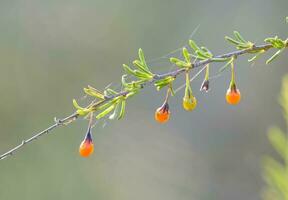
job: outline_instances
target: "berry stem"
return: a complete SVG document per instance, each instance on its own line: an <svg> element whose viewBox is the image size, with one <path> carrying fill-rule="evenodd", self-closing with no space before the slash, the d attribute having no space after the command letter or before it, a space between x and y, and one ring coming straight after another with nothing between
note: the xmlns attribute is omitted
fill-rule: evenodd
<svg viewBox="0 0 288 200"><path fill-rule="evenodd" d="M205 79L206 81L209 80L209 64L207 64L206 67L205 75Z"/></svg>
<svg viewBox="0 0 288 200"><path fill-rule="evenodd" d="M230 86L235 85L235 73L234 62L234 58L231 59L233 59L231 63L231 83L230 84L232 85Z"/></svg>

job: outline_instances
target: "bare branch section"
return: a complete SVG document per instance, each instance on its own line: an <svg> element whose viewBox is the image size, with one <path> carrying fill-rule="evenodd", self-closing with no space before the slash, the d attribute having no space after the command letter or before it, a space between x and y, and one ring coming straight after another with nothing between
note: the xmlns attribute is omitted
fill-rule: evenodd
<svg viewBox="0 0 288 200"><path fill-rule="evenodd" d="M25 146L25 144L29 143L40 137L49 133L54 129L63 125L67 125L74 121L79 117L79 113L74 113L65 118L57 120L55 120L55 123L49 127L42 131L34 135L30 138L22 141L21 143L0 156L0 160L2 160L12 155L17 151L23 147ZM210 63L217 62L217 59L226 58L230 58L239 56L245 54L247 54L255 52L262 50L266 51L274 47L270 44L267 44L263 45L258 45L260 46L253 45L251 48L247 49L239 50L220 55L193 63L191 69L191 70L198 67L204 66ZM152 79L148 81L141 84L142 88L147 85L153 83L158 80L171 76L176 78L178 75L183 73L188 70L184 68L182 68L162 74L158 74L154 75ZM92 107L96 110L99 106L104 104L116 98L122 96L124 97L130 92L126 91L122 91L115 95L106 96L103 100L97 102L93 102L86 108L90 108Z"/></svg>

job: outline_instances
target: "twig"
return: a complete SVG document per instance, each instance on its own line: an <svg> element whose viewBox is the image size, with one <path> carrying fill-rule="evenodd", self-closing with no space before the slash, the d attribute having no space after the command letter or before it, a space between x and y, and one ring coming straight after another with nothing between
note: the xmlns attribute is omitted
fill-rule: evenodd
<svg viewBox="0 0 288 200"><path fill-rule="evenodd" d="M16 146L0 156L0 160L2 160L6 158L14 153L24 146L25 144L29 143L43 135L47 134L53 130L54 129L62 125L67 125L72 122L76 120L79 116L77 113L74 113L62 119L56 120L55 119L55 123L46 129L34 135L30 138L22 141L18 146ZM250 49L239 50L220 55L213 57L216 58L232 58L230 57L238 56L258 50L264 50L266 51L273 47L271 44L266 44L264 45L254 46ZM166 77L171 76L175 77L182 73L186 71L186 69L181 68L183 69L179 69L162 74L155 75L152 80L146 82L142 84L143 87L148 84L151 84L158 80L162 79ZM96 107L105 103L117 97L126 95L130 92L126 91L122 91L116 95L112 95L107 97L103 100L99 102L92 102L88 107L93 106L91 107ZM217 62L212 59L206 59L208 60L204 60L193 63L192 69L199 67L204 66L210 63L215 62Z"/></svg>

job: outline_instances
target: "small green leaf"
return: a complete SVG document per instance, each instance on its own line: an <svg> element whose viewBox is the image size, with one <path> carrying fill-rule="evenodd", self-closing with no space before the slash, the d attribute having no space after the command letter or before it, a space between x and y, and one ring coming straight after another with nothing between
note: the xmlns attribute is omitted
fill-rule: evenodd
<svg viewBox="0 0 288 200"><path fill-rule="evenodd" d="M84 92L89 95L103 100L104 99L105 99L104 95L99 91L91 86L88 85L88 88L84 88Z"/></svg>
<svg viewBox="0 0 288 200"><path fill-rule="evenodd" d="M193 40L189 40L189 44L191 48L195 51L200 50L200 49L197 45Z"/></svg>
<svg viewBox="0 0 288 200"><path fill-rule="evenodd" d="M175 63L178 67L183 68L191 67L192 66L191 63L187 63L177 58L172 57L171 59L170 57L170 62L173 63Z"/></svg>
<svg viewBox="0 0 288 200"><path fill-rule="evenodd" d="M138 52L139 58L144 67L147 71L150 71L146 63L144 54L142 49L140 47Z"/></svg>
<svg viewBox="0 0 288 200"><path fill-rule="evenodd" d="M127 101L123 100L121 105L121 109L118 117L118 120L122 119L124 117L125 113L126 102Z"/></svg>
<svg viewBox="0 0 288 200"><path fill-rule="evenodd" d="M188 51L184 46L182 53L183 51L183 55L187 63L191 63L191 61L190 56Z"/></svg>
<svg viewBox="0 0 288 200"><path fill-rule="evenodd" d="M283 39L278 38L278 36L273 37L275 38L266 38L264 41L271 44L274 48L282 49L282 48L286 47L286 41L281 40Z"/></svg>
<svg viewBox="0 0 288 200"><path fill-rule="evenodd" d="M207 57L203 57L203 56L196 54L198 55L192 55L194 54L190 55L194 58L195 58L195 60L199 59L200 60L207 60Z"/></svg>
<svg viewBox="0 0 288 200"><path fill-rule="evenodd" d="M123 68L127 74L134 75L135 77L135 74L134 70L131 69L128 65L124 64L123 63Z"/></svg>
<svg viewBox="0 0 288 200"><path fill-rule="evenodd" d="M84 109L84 108L79 106L79 105L75 99L73 99L73 106L77 109Z"/></svg>
<svg viewBox="0 0 288 200"><path fill-rule="evenodd" d="M213 55L210 50L205 47L201 47L201 49L206 55L207 53L207 56L211 58L212 56L213 58Z"/></svg>
<svg viewBox="0 0 288 200"><path fill-rule="evenodd" d="M110 88L108 88L106 89L107 93L108 93L112 95L117 95L119 93L114 90Z"/></svg>
<svg viewBox="0 0 288 200"><path fill-rule="evenodd" d="M140 79L145 80L149 80L149 79L153 78L153 76L149 74L138 70L134 70L135 74L135 76L139 78Z"/></svg>
<svg viewBox="0 0 288 200"><path fill-rule="evenodd" d="M157 90L159 90L166 86L175 80L175 78L171 76L169 76L165 78L160 80L158 80L153 84L156 86Z"/></svg>
<svg viewBox="0 0 288 200"><path fill-rule="evenodd" d="M281 49L279 50L272 56L266 61L266 64L270 64L273 60L277 58L284 49Z"/></svg>
<svg viewBox="0 0 288 200"><path fill-rule="evenodd" d="M120 98L123 98L120 96L118 97L114 97L116 98L112 99L106 103L102 105L99 105L95 108L93 109L98 111L100 110L103 110L109 107L114 104L118 104L116 103L118 102Z"/></svg>
<svg viewBox="0 0 288 200"><path fill-rule="evenodd" d="M127 84L126 79L127 75L125 73L123 76L122 74L121 81L121 82L124 87L127 87L128 86L128 82Z"/></svg>
<svg viewBox="0 0 288 200"><path fill-rule="evenodd" d="M237 45L237 49L248 49L252 47L250 46L254 44L248 42L246 43L242 43Z"/></svg>
<svg viewBox="0 0 288 200"><path fill-rule="evenodd" d="M74 107L78 110L76 110L77 114L81 115L79 116L84 116L88 114L90 111L91 113L91 110L86 108L84 108L78 105L77 101L74 99L73 98L73 103Z"/></svg>
<svg viewBox="0 0 288 200"><path fill-rule="evenodd" d="M134 66L137 67L137 68L145 73L152 75L152 73L148 70L147 69L143 64L143 63L138 60L134 60L136 61L133 61Z"/></svg>
<svg viewBox="0 0 288 200"><path fill-rule="evenodd" d="M130 90L130 92L126 95L126 99L133 96L138 93L140 88L135 88L137 89Z"/></svg>
<svg viewBox="0 0 288 200"><path fill-rule="evenodd" d="M227 41L232 43L233 44L238 45L242 43L240 42L235 40L228 36L225 36L225 38Z"/></svg>
<svg viewBox="0 0 288 200"><path fill-rule="evenodd" d="M239 41L243 43L247 43L247 41L242 37L238 31L234 31L233 33L234 33L235 38Z"/></svg>
<svg viewBox="0 0 288 200"><path fill-rule="evenodd" d="M104 117L112 111L114 110L116 105L114 104L116 103L113 104L100 113L96 116L96 119L100 119Z"/></svg>
<svg viewBox="0 0 288 200"><path fill-rule="evenodd" d="M114 111L109 117L110 120L114 120L118 117L116 116L119 116L120 108L120 100L116 105Z"/></svg>
<svg viewBox="0 0 288 200"><path fill-rule="evenodd" d="M175 63L176 65L176 63L181 61L180 59L173 57L171 57L170 60L171 63ZM183 62L184 61L182 61L182 62Z"/></svg>
<svg viewBox="0 0 288 200"><path fill-rule="evenodd" d="M196 53L198 56L199 57L201 57L207 59L211 58L212 55L206 52L204 52L201 50L197 50Z"/></svg>

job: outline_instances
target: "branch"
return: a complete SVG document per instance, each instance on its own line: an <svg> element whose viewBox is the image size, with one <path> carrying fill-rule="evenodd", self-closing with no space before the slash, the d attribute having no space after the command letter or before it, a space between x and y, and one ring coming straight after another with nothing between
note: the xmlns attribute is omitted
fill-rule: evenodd
<svg viewBox="0 0 288 200"><path fill-rule="evenodd" d="M202 60L193 63L189 69L185 68L182 68L162 74L154 74L152 78L140 84L142 90L146 85L155 83L155 81L163 79L163 78L172 77L176 78L178 75L190 70L203 66L205 67L208 63L217 62L217 59L232 58L245 54L250 53L258 52L262 50L266 51L274 47L272 44L266 44L257 46L253 44L250 48L239 50L234 51ZM55 123L46 129L32 136L32 137L22 141L19 145L0 155L0 160L4 159L10 156L23 147L27 144L39 138L40 137L49 133L54 129L63 125L67 125L71 123L77 119L81 114L76 112L60 120L55 120ZM110 102L118 97L126 97L132 91L125 90L113 95L105 95L101 101L92 101L91 104L83 109L90 109L89 112L95 112L99 106L104 105L108 102Z"/></svg>

